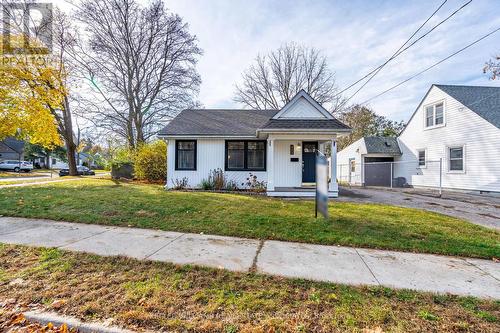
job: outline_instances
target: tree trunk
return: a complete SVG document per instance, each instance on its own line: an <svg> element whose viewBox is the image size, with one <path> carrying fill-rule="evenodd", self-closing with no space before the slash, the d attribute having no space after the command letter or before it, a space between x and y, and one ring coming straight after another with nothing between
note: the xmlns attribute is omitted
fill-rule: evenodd
<svg viewBox="0 0 500 333"><path fill-rule="evenodd" d="M135 122L136 134L136 142L137 146L145 142L144 136L143 125L139 122L141 121L137 121Z"/></svg>
<svg viewBox="0 0 500 333"><path fill-rule="evenodd" d="M65 143L66 143L67 157L69 169L69 175L73 176L77 175L76 150L76 145L74 141L72 126L72 119L70 110L69 101L67 96L64 96L64 103L63 118L64 124L63 135Z"/></svg>
<svg viewBox="0 0 500 333"><path fill-rule="evenodd" d="M66 144L67 154L69 170L69 174L75 176L73 175L77 175L77 167L75 155L76 155L76 147L73 142L73 144Z"/></svg>
<svg viewBox="0 0 500 333"><path fill-rule="evenodd" d="M128 144L130 149L135 149L135 143L134 132L132 124L133 123L129 120L128 124L127 125L127 131L126 129L127 134Z"/></svg>

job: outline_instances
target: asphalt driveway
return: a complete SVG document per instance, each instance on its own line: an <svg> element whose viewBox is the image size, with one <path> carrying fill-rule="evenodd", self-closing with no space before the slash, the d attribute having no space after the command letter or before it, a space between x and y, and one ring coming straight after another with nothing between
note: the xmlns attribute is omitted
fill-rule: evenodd
<svg viewBox="0 0 500 333"><path fill-rule="evenodd" d="M405 189L372 188L352 187L340 187L338 201L366 202L388 204L405 207L416 208L440 213L455 217L464 219L472 223L495 229L500 230L500 197L486 196L444 191L441 197L433 190Z"/></svg>

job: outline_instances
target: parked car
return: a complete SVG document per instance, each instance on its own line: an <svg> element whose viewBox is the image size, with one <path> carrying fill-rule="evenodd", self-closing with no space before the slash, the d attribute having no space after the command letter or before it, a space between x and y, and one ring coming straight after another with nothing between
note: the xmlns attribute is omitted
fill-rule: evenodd
<svg viewBox="0 0 500 333"><path fill-rule="evenodd" d="M33 168L33 164L30 162L26 161L6 160L0 162L0 170L12 170L16 172L22 171L26 172L30 172Z"/></svg>
<svg viewBox="0 0 500 333"><path fill-rule="evenodd" d="M77 175L95 175L95 172L92 170L85 166L78 166L77 169ZM59 176L65 176L69 175L69 169L67 168L63 169L62 168L59 172Z"/></svg>

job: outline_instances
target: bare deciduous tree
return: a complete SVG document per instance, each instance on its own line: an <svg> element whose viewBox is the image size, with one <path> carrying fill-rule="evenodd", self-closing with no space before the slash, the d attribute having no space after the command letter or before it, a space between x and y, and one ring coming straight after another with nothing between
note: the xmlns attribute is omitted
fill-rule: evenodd
<svg viewBox="0 0 500 333"><path fill-rule="evenodd" d="M490 73L490 77L492 81L493 80L500 78L500 55L497 55L492 59L488 61L483 69L483 73Z"/></svg>
<svg viewBox="0 0 500 333"><path fill-rule="evenodd" d="M75 17L86 26L86 42L80 51L85 55L81 60L81 64L93 86L94 100L87 100L87 118L102 126L110 129L125 139L130 147L135 147L138 143L148 140L162 126L161 122L171 118L181 109L191 105L200 85L200 78L195 68L198 56L203 52L198 46L196 37L189 33L187 24L177 15L167 12L162 0L156 0L145 7L140 5L134 0L83 0Z"/></svg>
<svg viewBox="0 0 500 333"><path fill-rule="evenodd" d="M62 91L62 104L59 108L52 110L58 126L58 131L64 140L66 148L69 171L70 175L77 175L76 146L73 128L72 110L70 103L70 91L74 77L72 73L75 69L70 60L69 52L75 47L76 42L74 30L67 15L58 9L56 9L53 19L53 44L54 48L53 52L56 59L56 63L58 67L59 75L56 76L61 80L60 84Z"/></svg>
<svg viewBox="0 0 500 333"><path fill-rule="evenodd" d="M335 81L335 75L328 67L326 59L319 51L313 48L307 48L293 43L282 46L266 55L258 55L255 64L243 73L243 85L237 85L235 100L247 107L255 109L280 109L288 102L302 89L308 93L318 102L333 112L337 111L342 99L340 96L336 96L338 91Z"/></svg>

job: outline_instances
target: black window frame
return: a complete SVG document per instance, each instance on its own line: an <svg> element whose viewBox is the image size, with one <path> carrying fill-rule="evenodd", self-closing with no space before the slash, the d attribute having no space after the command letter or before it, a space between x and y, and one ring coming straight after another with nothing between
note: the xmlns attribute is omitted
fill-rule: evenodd
<svg viewBox="0 0 500 333"><path fill-rule="evenodd" d="M421 150L417 150L418 167L421 168L426 167L427 157L426 150L424 149L419 149ZM420 154L423 153L423 161L422 160ZM422 162L424 163L422 165L421 162Z"/></svg>
<svg viewBox="0 0 500 333"><path fill-rule="evenodd" d="M263 172L267 171L267 140L225 140L225 156L224 163L225 171L252 171L257 172L261 171ZM248 168L248 142L260 142L264 144L264 168ZM244 144L243 154L244 158L244 168L232 168L228 167L228 144L231 142L243 142Z"/></svg>
<svg viewBox="0 0 500 333"><path fill-rule="evenodd" d="M197 169L197 140L175 140L175 170L178 171L196 171ZM194 168L179 168L178 165L178 144L180 143L184 143L187 142L193 142L194 144Z"/></svg>

